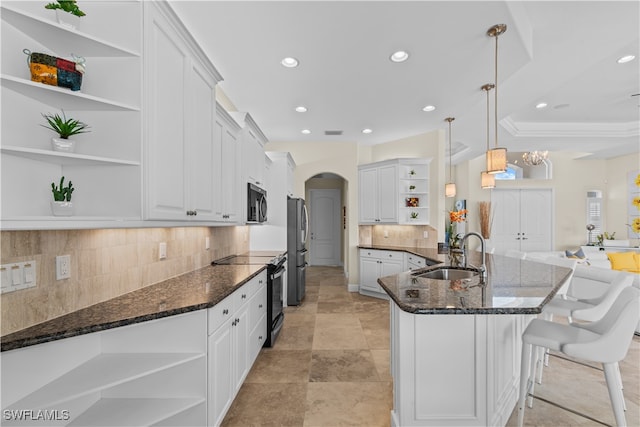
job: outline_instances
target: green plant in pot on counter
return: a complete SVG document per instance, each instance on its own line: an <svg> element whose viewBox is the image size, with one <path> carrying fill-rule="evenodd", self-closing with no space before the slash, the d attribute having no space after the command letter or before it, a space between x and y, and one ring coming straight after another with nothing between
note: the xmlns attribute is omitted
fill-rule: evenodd
<svg viewBox="0 0 640 427"><path fill-rule="evenodd" d="M54 151L59 151L74 152L75 143L68 138L74 135L90 132L90 126L74 118L68 118L67 119L63 109L61 117L59 114L42 114L48 124L40 124L44 127L53 131L59 135L59 138L52 138L52 143Z"/></svg>
<svg viewBox="0 0 640 427"><path fill-rule="evenodd" d="M87 15L83 11L79 9L76 0L56 0L58 1L49 3L44 6L46 9L55 10L57 9L62 10L76 16L81 17Z"/></svg>

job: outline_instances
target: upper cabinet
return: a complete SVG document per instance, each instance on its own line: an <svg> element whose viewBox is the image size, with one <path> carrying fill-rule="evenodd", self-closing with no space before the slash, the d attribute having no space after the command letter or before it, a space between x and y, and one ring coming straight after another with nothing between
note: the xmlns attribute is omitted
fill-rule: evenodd
<svg viewBox="0 0 640 427"><path fill-rule="evenodd" d="M145 219L166 220L214 221L223 219L218 206L220 178L219 171L223 161L219 127L216 115L215 86L222 78L187 32L169 6L162 2L145 2L144 108L145 136L144 146L146 171L145 182L146 207ZM228 160L235 162L235 154Z"/></svg>
<svg viewBox="0 0 640 427"><path fill-rule="evenodd" d="M42 2L1 2L1 71L2 127L1 131L2 229L74 228L91 227L97 224L109 226L117 221L141 220L141 183L142 121L141 114L142 58L142 3L137 1L121 1L115 9L110 1L85 2L81 7L88 15L81 19L78 29L71 29L57 23L55 12L44 8ZM23 49L71 60L72 53L86 58L86 71L79 91L31 81L29 67ZM41 114L63 114L90 125L90 132L71 137L76 143L74 152L52 151L51 138L58 135L38 125L46 123ZM51 182L58 183L63 175L75 188L72 199L75 210L74 217L53 217L50 203L53 199ZM118 21L117 28L103 23Z"/></svg>
<svg viewBox="0 0 640 427"><path fill-rule="evenodd" d="M248 183L252 183L262 188L266 188L265 175L265 155L264 146L268 140L249 113L239 112L233 112L232 115L243 128L241 135L242 154L243 162L246 165L244 169L246 175L242 178Z"/></svg>
<svg viewBox="0 0 640 427"><path fill-rule="evenodd" d="M429 165L430 159L416 158L410 159L396 159L367 164L359 166L359 224L429 224Z"/></svg>
<svg viewBox="0 0 640 427"><path fill-rule="evenodd" d="M221 105L217 104L216 108L215 141L216 150L214 160L210 166L215 172L213 180L216 220L226 222L237 223L241 221L241 201L246 199L240 196L246 197L246 185L242 185L239 166L240 158L239 140L241 131L240 127L234 119Z"/></svg>

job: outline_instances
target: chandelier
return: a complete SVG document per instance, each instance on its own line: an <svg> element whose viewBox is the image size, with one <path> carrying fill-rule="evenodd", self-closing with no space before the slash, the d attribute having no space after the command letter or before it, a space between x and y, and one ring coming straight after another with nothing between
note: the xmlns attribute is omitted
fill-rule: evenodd
<svg viewBox="0 0 640 427"><path fill-rule="evenodd" d="M525 164L531 166L537 166L541 164L546 160L548 155L548 151L530 151L524 153L522 157Z"/></svg>

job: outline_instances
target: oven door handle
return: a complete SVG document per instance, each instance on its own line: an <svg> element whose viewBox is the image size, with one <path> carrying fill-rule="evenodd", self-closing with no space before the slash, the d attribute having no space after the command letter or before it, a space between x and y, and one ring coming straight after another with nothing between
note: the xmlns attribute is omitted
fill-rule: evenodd
<svg viewBox="0 0 640 427"><path fill-rule="evenodd" d="M271 279L273 280L278 278L282 276L286 270L285 268L280 268L273 273L272 272Z"/></svg>

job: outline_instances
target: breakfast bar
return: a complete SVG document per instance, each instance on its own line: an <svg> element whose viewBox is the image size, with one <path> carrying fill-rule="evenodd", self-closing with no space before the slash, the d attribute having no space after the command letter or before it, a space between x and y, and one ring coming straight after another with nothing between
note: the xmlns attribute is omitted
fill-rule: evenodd
<svg viewBox="0 0 640 427"><path fill-rule="evenodd" d="M487 254L485 262L488 275L483 284L478 274L470 268L458 270L469 274L458 274L461 278L438 279L437 271L447 267L439 265L379 278L378 282L390 297L391 312L391 369L394 382L393 409L391 415L391 426L502 426L506 424L517 402L522 332L528 323L556 293L570 277L570 269L532 261ZM471 265L481 265L479 252L471 252L469 261Z"/></svg>

